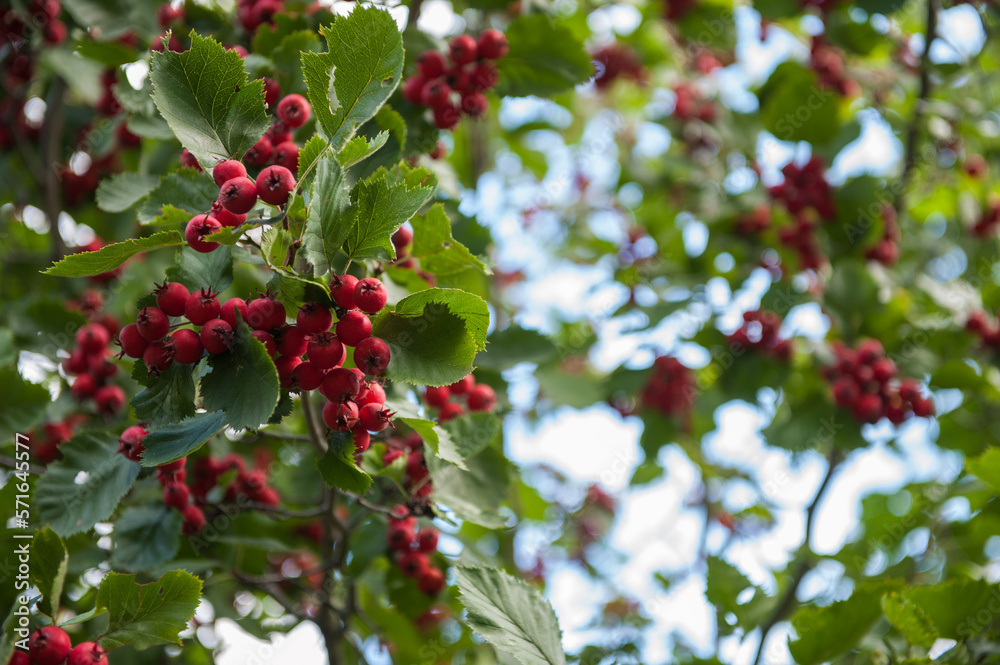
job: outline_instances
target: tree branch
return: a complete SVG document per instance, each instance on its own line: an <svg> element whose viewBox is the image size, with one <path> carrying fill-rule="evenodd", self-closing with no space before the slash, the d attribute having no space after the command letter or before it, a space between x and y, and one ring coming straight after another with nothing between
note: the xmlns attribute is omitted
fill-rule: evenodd
<svg viewBox="0 0 1000 665"><path fill-rule="evenodd" d="M322 454L326 452L328 448L327 444L324 438L321 434L322 430L319 425L311 402L307 393L303 393L300 400L303 410L307 426L312 444L316 447L319 453Z"/></svg>
<svg viewBox="0 0 1000 665"><path fill-rule="evenodd" d="M59 229L59 218L61 207L60 176L57 169L64 119L66 84L62 79L57 77L53 83L47 103L46 121L41 150L45 167L44 190L44 211L50 222L51 258L53 262L60 260L65 253L65 245Z"/></svg>
<svg viewBox="0 0 1000 665"><path fill-rule="evenodd" d="M905 207L905 200L917 159L917 145L923 122L923 117L932 86L930 75L931 60L930 55L931 46L935 39L937 30L938 0L927 0L925 42L924 49L920 59L919 86L918 95L914 105L913 116L909 125L905 143L904 163L895 204L896 213L901 213Z"/></svg>

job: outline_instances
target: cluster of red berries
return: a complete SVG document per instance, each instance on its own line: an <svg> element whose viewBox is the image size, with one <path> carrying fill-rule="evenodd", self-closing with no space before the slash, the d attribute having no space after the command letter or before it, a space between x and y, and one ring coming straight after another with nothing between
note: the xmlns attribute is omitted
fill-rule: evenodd
<svg viewBox="0 0 1000 665"><path fill-rule="evenodd" d="M387 449L382 458L384 466L388 467L397 459L406 456L406 473L403 480L404 487L415 497L419 499L426 499L433 493L433 486L426 463L426 459L423 452L423 439L415 432L403 439L391 438L386 440Z"/></svg>
<svg viewBox="0 0 1000 665"><path fill-rule="evenodd" d="M77 330L75 337L76 347L62 363L62 367L66 374L75 377L71 387L71 393L77 401L82 402L88 399L93 399L97 412L103 416L110 417L120 412L126 401L126 396L121 387L107 382L118 372L118 367L111 359L112 354L109 348L113 334L102 323L89 322Z"/></svg>
<svg viewBox="0 0 1000 665"><path fill-rule="evenodd" d="M68 31L66 24L59 19L62 9L62 3L58 0L31 0L25 13L21 13L9 5L0 11L0 40L7 42L21 42L27 40L33 34L40 34L43 43L50 46L57 46L63 43L66 39Z"/></svg>
<svg viewBox="0 0 1000 665"><path fill-rule="evenodd" d="M796 251L798 255L800 266L803 270L818 270L824 262L824 258L817 235L817 226L805 211L796 214L792 225L781 228L778 235L779 241L783 244L790 247Z"/></svg>
<svg viewBox="0 0 1000 665"><path fill-rule="evenodd" d="M772 218L770 209L765 205L762 204L755 207L754 209L743 214L737 219L736 226L737 233L744 236L753 236L770 229Z"/></svg>
<svg viewBox="0 0 1000 665"><path fill-rule="evenodd" d="M191 498L191 492L185 483L187 475L185 467L186 458L182 458L157 467L157 478L162 488L162 500L165 505L180 512L183 518L182 531L186 536L192 536L200 532L204 527L206 520L203 510L190 502Z"/></svg>
<svg viewBox="0 0 1000 665"><path fill-rule="evenodd" d="M596 63L597 68L594 78L595 86L600 90L604 90L620 78L638 81L645 80L646 72L638 56L630 47L616 42L602 47L591 54L591 60Z"/></svg>
<svg viewBox="0 0 1000 665"><path fill-rule="evenodd" d="M782 321L780 316L775 312L764 310L746 311L743 316L743 325L728 337L729 343L753 350L761 354L771 357L780 362L787 362L791 359L793 351L791 340L779 337L779 332Z"/></svg>
<svg viewBox="0 0 1000 665"><path fill-rule="evenodd" d="M1000 199L991 199L986 205L982 214L973 226L971 231L974 236L978 238L984 237L992 233L1000 224Z"/></svg>
<svg viewBox="0 0 1000 665"><path fill-rule="evenodd" d="M61 457L59 446L71 438L74 430L84 417L77 415L72 415L59 422L50 422L43 425L40 433L32 431L28 433L29 446L36 461L42 464L47 464Z"/></svg>
<svg viewBox="0 0 1000 665"><path fill-rule="evenodd" d="M711 124L717 119L717 107L711 100L707 100L691 83L683 82L678 84L674 90L675 96L675 104L673 116L684 122L695 119Z"/></svg>
<svg viewBox="0 0 1000 665"><path fill-rule="evenodd" d="M393 511L394 515L390 518L387 534L387 543L391 551L395 554L396 562L401 572L408 577L415 579L419 590L426 595L433 597L441 593L445 586L444 572L431 564L430 557L437 551L439 533L434 529L429 527L418 528L416 517L409 515L409 511L404 506L397 506Z"/></svg>
<svg viewBox="0 0 1000 665"><path fill-rule="evenodd" d="M901 236L896 217L896 209L891 205L887 203L881 206L881 215L883 222L883 233L880 239L871 247L866 250L865 257L886 266L894 265L899 257L899 250L898 246Z"/></svg>
<svg viewBox="0 0 1000 665"><path fill-rule="evenodd" d="M926 417L934 415L934 403L922 394L920 383L912 378L897 379L898 370L894 362L885 356L883 347L879 341L871 338L860 341L853 349L837 341L833 347L836 363L823 369L823 375L832 385L833 398L837 405L850 411L857 422L873 424L885 417L895 425L899 425L911 416Z"/></svg>
<svg viewBox="0 0 1000 665"><path fill-rule="evenodd" d="M260 167L270 164L282 167L292 172L297 171L300 147L293 140L293 132L304 125L311 117L311 106L304 96L296 94L289 94L278 101L281 89L275 80L265 77L263 80L265 89L265 103L272 108L277 101L275 112L276 119L254 146L244 154L243 161L246 165ZM261 195L262 200L268 200Z"/></svg>
<svg viewBox="0 0 1000 665"><path fill-rule="evenodd" d="M860 84L846 74L843 56L840 51L820 37L814 37L811 47L811 61L810 66L817 75L822 88L835 90L840 96L853 97L859 95L861 91Z"/></svg>
<svg viewBox="0 0 1000 665"><path fill-rule="evenodd" d="M995 350L1000 348L1000 323L988 316L987 313L981 310L976 310L970 314L965 326L966 330L976 335L982 340L983 344Z"/></svg>
<svg viewBox="0 0 1000 665"><path fill-rule="evenodd" d="M800 166L791 161L782 168L783 182L770 188L769 193L774 199L782 201L789 212L796 215L811 207L824 219L829 221L835 214L835 207L831 188L825 179L825 167L823 162L818 156L812 156L804 165Z"/></svg>
<svg viewBox="0 0 1000 665"><path fill-rule="evenodd" d="M675 358L668 356L660 356L654 360L651 374L639 395L642 405L653 408L668 416L677 416L688 412L692 407L697 390L694 373Z"/></svg>
<svg viewBox="0 0 1000 665"><path fill-rule="evenodd" d="M60 627L52 625L40 628L29 637L27 653L16 648L10 661L10 665L107 665L108 661L105 651L95 642L82 642L74 647L68 634Z"/></svg>
<svg viewBox="0 0 1000 665"><path fill-rule="evenodd" d="M237 17L240 24L248 33L253 33L262 25L273 24L274 16L285 11L284 0L240 0L237 4Z"/></svg>
<svg viewBox="0 0 1000 665"><path fill-rule="evenodd" d="M492 62L504 56L509 48L506 36L498 30L488 29L480 34L478 40L469 35L458 35L449 42L448 56L434 49L421 53L417 60L417 73L406 80L403 87L403 97L413 105L429 107L432 111L435 125L440 129L452 129L458 125L462 114L475 118L484 114L489 106L483 92L493 89L498 79L498 70Z"/></svg>
<svg viewBox="0 0 1000 665"><path fill-rule="evenodd" d="M478 412L492 412L496 406L497 397L493 388L485 384L476 384L473 374L469 374L462 379L448 386L438 387L426 387L424 395L424 400L428 406L439 410L437 421L442 423L464 414L466 410L459 401L452 401L452 397L465 402L469 411Z"/></svg>

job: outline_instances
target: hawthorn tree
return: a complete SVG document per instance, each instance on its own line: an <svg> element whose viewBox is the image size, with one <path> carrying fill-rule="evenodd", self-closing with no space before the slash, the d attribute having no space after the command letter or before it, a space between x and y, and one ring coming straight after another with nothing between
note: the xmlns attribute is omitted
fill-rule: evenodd
<svg viewBox="0 0 1000 665"><path fill-rule="evenodd" d="M330 7L290 0L170 4L140 0L31 0L2 9L3 144L0 370L3 496L12 545L4 555L1 664L213 662L213 644L194 629L223 618L262 639L310 620L320 629L330 663L366 663L375 651L390 662L649 663L647 631L656 609L617 586L608 559L617 498L546 467L520 468L504 456L503 416L541 420L568 407L598 409L641 428L641 463L624 471L636 490L669 476L668 455L681 455L699 471L675 519L696 515L701 525L687 564L657 572L658 595L697 576L714 611L713 648L698 648L682 634L671 643L674 660L755 663L789 660L806 665L845 660L983 662L996 651L995 543L1000 461L993 448L1000 377L990 363L1000 342L995 268L1000 207L990 171L994 145L992 3L941 7L939 0L760 0L749 5L713 0L621 4L452 1L463 21L450 31L425 30L421 2ZM713 454L722 415L736 404L759 415L762 441L795 464L819 458L826 471L801 512L803 543L765 582L738 564L736 548L778 529L787 478ZM814 551L817 510L851 459L879 447L904 451L915 436L936 450L940 473L863 499L858 529L836 553ZM542 594L551 565L561 561L605 588L594 643L566 655L555 613ZM531 287L545 271L570 265L594 274L612 302L532 328ZM844 166L864 127L894 135L900 157L868 170ZM527 369L538 386L528 402L508 399L506 387ZM754 40L771 49L774 67L755 80ZM485 181L511 194L498 206L473 196ZM623 336L634 352L609 364L601 354ZM945 16L971 24L963 42L941 27ZM531 249L534 265L508 257L516 242ZM522 542L541 533L537 556L527 562ZM805 316L822 322L819 335L793 323Z"/></svg>

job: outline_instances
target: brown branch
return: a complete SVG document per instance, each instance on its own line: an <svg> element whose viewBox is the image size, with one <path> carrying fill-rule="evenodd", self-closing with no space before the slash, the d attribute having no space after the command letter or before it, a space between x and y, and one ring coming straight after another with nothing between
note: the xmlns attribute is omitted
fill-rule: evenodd
<svg viewBox="0 0 1000 665"><path fill-rule="evenodd" d="M409 8L407 24L406 28L408 29L416 27L422 8L423 0L413 0Z"/></svg>
<svg viewBox="0 0 1000 665"><path fill-rule="evenodd" d="M61 78L55 78L47 103L46 120L41 149L46 170L43 184L44 194L44 211L50 222L51 250L51 258L53 262L60 260L65 253L65 245L59 229L59 218L61 210L61 193L59 173L57 169L64 120L66 84Z"/></svg>
<svg viewBox="0 0 1000 665"><path fill-rule="evenodd" d="M318 423L314 409L307 393L303 393L300 400L302 406L311 443L315 446L320 454L327 452L328 446L322 434L322 430Z"/></svg>
<svg viewBox="0 0 1000 665"><path fill-rule="evenodd" d="M15 471L20 470L18 465L19 463L12 457L5 455L0 455L0 466L6 467ZM38 465L29 463L27 469L29 474L38 476L45 473L45 468Z"/></svg>

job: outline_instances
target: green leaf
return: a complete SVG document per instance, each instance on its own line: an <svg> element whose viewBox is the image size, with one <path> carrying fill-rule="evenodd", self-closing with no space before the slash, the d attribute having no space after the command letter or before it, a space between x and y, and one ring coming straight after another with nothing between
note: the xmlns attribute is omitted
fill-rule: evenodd
<svg viewBox="0 0 1000 665"><path fill-rule="evenodd" d="M219 188L207 174L191 169L182 169L176 172L163 176L153 190L149 192L137 214L137 219L143 224L187 223L191 217L208 212L219 193Z"/></svg>
<svg viewBox="0 0 1000 665"><path fill-rule="evenodd" d="M370 139L364 136L356 136L346 143L338 154L337 158L342 168L347 168L365 159L385 145L389 137L388 131L381 131Z"/></svg>
<svg viewBox="0 0 1000 665"><path fill-rule="evenodd" d="M302 70L308 89L307 95L319 123L328 139L337 147L343 146L354 134L358 127L374 115L394 91L401 77L404 59L402 37L395 21L389 13L379 8L356 6L349 15L336 17L332 23L320 29L328 44L328 53L301 53Z"/></svg>
<svg viewBox="0 0 1000 665"><path fill-rule="evenodd" d="M261 253L267 265L273 269L283 269L289 250L294 242L294 239L289 231L283 229L278 227L271 227L264 230L261 240Z"/></svg>
<svg viewBox="0 0 1000 665"><path fill-rule="evenodd" d="M263 344L253 336L249 326L238 320L232 348L226 352L210 356L208 364L212 369L201 381L201 392L205 408L214 411L223 411L230 426L235 429L255 428L268 421L278 402L280 395L279 381L276 369Z"/></svg>
<svg viewBox="0 0 1000 665"><path fill-rule="evenodd" d="M490 315L485 302L479 297L460 290L435 288L413 294L398 302L394 311L385 310L373 319L373 334L387 342L391 351L390 363L386 373L387 378L417 385L440 386L449 385L469 374L477 352L485 348L485 337Z"/></svg>
<svg viewBox="0 0 1000 665"><path fill-rule="evenodd" d="M122 496L130 489L140 470L139 465L118 454L117 436L105 431L83 431L59 447L64 458L51 464L39 481L35 494L35 505L42 520L49 523L57 534L64 537L88 530L98 522L107 519L113 512Z"/></svg>
<svg viewBox="0 0 1000 665"><path fill-rule="evenodd" d="M938 637L959 640L968 640L976 637L986 631L995 616L995 608L996 585L984 581L965 578L959 578L928 586L913 586L905 588L901 592L905 599L917 609L935 630ZM991 621L983 621L983 615L989 616Z"/></svg>
<svg viewBox="0 0 1000 665"><path fill-rule="evenodd" d="M188 247L183 248L176 256L174 266L167 268L166 273L170 280L180 282L192 291L203 288L210 288L217 293L229 288L233 281L233 262L232 253L229 247L222 246L210 253L200 253Z"/></svg>
<svg viewBox="0 0 1000 665"><path fill-rule="evenodd" d="M32 582L43 595L39 605L40 610L51 617L56 617L66 576L69 557L67 550L59 537L48 525L35 532L31 544L30 553L31 561L30 576Z"/></svg>
<svg viewBox="0 0 1000 665"><path fill-rule="evenodd" d="M358 468L354 459L355 446L353 436L350 432L344 432L332 431L328 438L329 447L322 457L317 460L317 467L324 481L328 486L359 494L365 494L371 486L372 480L370 476Z"/></svg>
<svg viewBox="0 0 1000 665"><path fill-rule="evenodd" d="M317 35L312 30L299 30L286 35L270 56L275 65L275 77L280 86L282 96L292 93L301 93L305 91L301 69L301 54L305 52L320 51L322 45Z"/></svg>
<svg viewBox="0 0 1000 665"><path fill-rule="evenodd" d="M758 93L762 118L765 128L781 141L805 141L819 146L836 135L840 125L837 102L838 97L834 91L822 89L814 72L796 62L786 61L778 66Z"/></svg>
<svg viewBox="0 0 1000 665"><path fill-rule="evenodd" d="M125 510L115 524L112 541L111 563L117 569L132 572L147 571L167 563L174 558L179 548L183 518L180 512L165 506L152 507L140 506Z"/></svg>
<svg viewBox="0 0 1000 665"><path fill-rule="evenodd" d="M502 422L499 417L489 413L477 413L466 414L448 421L437 427L448 435L440 437L440 444L434 451L442 458L464 468L464 461L472 457L498 440L502 427Z"/></svg>
<svg viewBox="0 0 1000 665"><path fill-rule="evenodd" d="M36 425L43 417L52 398L49 392L44 386L31 383L22 378L14 367L1 367L0 372L0 403L3 407L0 411L0 434L4 435L4 440L10 440L17 431L22 433Z"/></svg>
<svg viewBox="0 0 1000 665"><path fill-rule="evenodd" d="M127 172L115 175L105 179L100 184L96 193L96 202L99 208L107 212L122 212L130 208L148 195L158 184L160 179L155 176L143 175L136 173Z"/></svg>
<svg viewBox="0 0 1000 665"><path fill-rule="evenodd" d="M351 225L347 233L343 248L348 257L355 260L362 259L390 260L397 258L390 239L392 234L406 221L432 196L436 182L431 174L423 168L411 169L401 164L399 172L391 173L382 168L367 180L357 183L351 195Z"/></svg>
<svg viewBox="0 0 1000 665"><path fill-rule="evenodd" d="M534 95L546 97L565 91L588 80L594 72L593 64L581 41L570 30L543 14L518 16L508 27L506 33L510 46L508 54L497 62L500 77L495 92L500 96L527 96Z"/></svg>
<svg viewBox="0 0 1000 665"><path fill-rule="evenodd" d="M328 144L322 137L314 134L304 145L300 151L297 173L297 180L300 181L304 178L306 173L311 172L311 168L327 148Z"/></svg>
<svg viewBox="0 0 1000 665"><path fill-rule="evenodd" d="M507 520L498 511L506 496L510 481L509 464L502 454L492 448L487 448L465 462L465 470L436 456L426 456L427 465L434 484L433 500L453 511L460 519L493 529L503 528Z"/></svg>
<svg viewBox="0 0 1000 665"><path fill-rule="evenodd" d="M179 459L196 450L224 427L226 423L226 414L220 411L203 413L185 419L180 422L152 428L143 441L144 450L141 460L142 465L147 467L158 466Z"/></svg>
<svg viewBox="0 0 1000 665"><path fill-rule="evenodd" d="M101 582L96 599L96 608L109 612L109 626L99 640L100 646L109 651L124 646L133 646L137 651L161 644L182 644L178 636L192 618L200 601L202 585L201 580L187 572L178 570L167 572L155 582L143 585L136 584L135 576L110 572Z"/></svg>
<svg viewBox="0 0 1000 665"><path fill-rule="evenodd" d="M558 351L553 341L538 331L512 325L500 330L495 331L488 337L486 350L476 357L476 366L497 370L505 370L524 362L539 364L549 361L556 355Z"/></svg>
<svg viewBox="0 0 1000 665"><path fill-rule="evenodd" d="M155 426L177 422L195 414L195 386L193 378L194 366L175 363L166 371L155 377L150 377L147 381L147 387L132 398L130 402L135 412L136 419Z"/></svg>
<svg viewBox="0 0 1000 665"><path fill-rule="evenodd" d="M882 600L882 608L890 623L912 644L925 647L931 647L938 637L938 631L918 607L907 599L903 593L887 593Z"/></svg>
<svg viewBox="0 0 1000 665"><path fill-rule="evenodd" d="M824 607L810 607L799 610L792 618L792 623L798 636L797 640L789 641L789 649L798 665L813 665L831 660L836 656L854 647L882 614L881 597L886 588L882 581L870 581L860 583L849 598Z"/></svg>
<svg viewBox="0 0 1000 665"><path fill-rule="evenodd" d="M966 461L966 470L970 473L974 475L994 489L1000 491L1000 448L996 447L991 447L975 458L971 458Z"/></svg>
<svg viewBox="0 0 1000 665"><path fill-rule="evenodd" d="M471 268L484 273L488 272L483 262L453 237L449 220L442 204L435 204L423 216L414 216L410 222L414 229L411 256L419 259L421 269L438 276L447 276L456 274Z"/></svg>
<svg viewBox="0 0 1000 665"><path fill-rule="evenodd" d="M160 112L184 147L188 149L205 168L210 168L220 161L240 157L257 142L267 129L270 122L264 102L263 82L259 80L249 82L242 58L234 51L226 49L213 39L202 37L192 30L190 49L181 53L167 51L151 54L150 77L153 84L153 100Z"/></svg>
<svg viewBox="0 0 1000 665"><path fill-rule="evenodd" d="M96 275L114 270L131 257L142 252L158 248L185 245L186 241L178 231L162 231L145 238L131 239L117 243L110 244L96 251L72 254L53 264L43 274L65 277L80 277Z"/></svg>
<svg viewBox="0 0 1000 665"><path fill-rule="evenodd" d="M337 160L332 156L319 161L310 196L309 216L306 225L303 249L307 260L314 266L316 276L328 272L343 244L356 217L356 212L351 206L350 190L346 181L346 174Z"/></svg>
<svg viewBox="0 0 1000 665"><path fill-rule="evenodd" d="M452 434L434 421L421 416L416 405L406 400L387 400L386 407L394 413L394 420L401 421L413 429L434 452L438 456L466 470L464 459L475 453L468 452L464 454L459 450L460 446L452 439Z"/></svg>
<svg viewBox="0 0 1000 665"><path fill-rule="evenodd" d="M553 609L535 588L501 570L484 567L459 566L455 568L462 602L468 611L466 621L471 628L496 648L512 655L523 665L559 665L567 663L561 644L561 632Z"/></svg>

